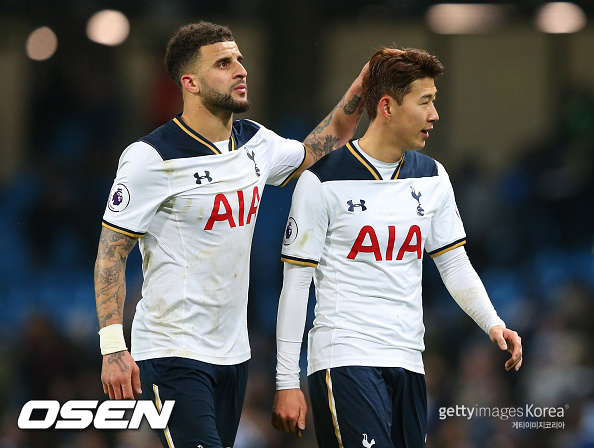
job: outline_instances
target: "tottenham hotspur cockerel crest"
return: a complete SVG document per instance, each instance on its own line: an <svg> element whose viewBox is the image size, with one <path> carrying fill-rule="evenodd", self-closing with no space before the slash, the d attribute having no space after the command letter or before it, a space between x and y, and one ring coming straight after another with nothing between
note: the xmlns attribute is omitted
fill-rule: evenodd
<svg viewBox="0 0 594 448"><path fill-rule="evenodd" d="M417 214L420 216L424 216L424 210L421 205L420 200L420 199L422 195L420 191L417 193L414 188L415 187L411 186L411 194L413 198L417 200L418 204L417 209Z"/></svg>

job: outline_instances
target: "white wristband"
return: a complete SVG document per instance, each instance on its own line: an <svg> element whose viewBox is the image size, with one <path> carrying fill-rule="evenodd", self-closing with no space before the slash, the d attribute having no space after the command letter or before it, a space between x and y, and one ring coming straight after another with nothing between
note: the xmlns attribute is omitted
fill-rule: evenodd
<svg viewBox="0 0 594 448"><path fill-rule="evenodd" d="M101 354L104 355L127 350L123 332L123 324L112 324L99 330Z"/></svg>

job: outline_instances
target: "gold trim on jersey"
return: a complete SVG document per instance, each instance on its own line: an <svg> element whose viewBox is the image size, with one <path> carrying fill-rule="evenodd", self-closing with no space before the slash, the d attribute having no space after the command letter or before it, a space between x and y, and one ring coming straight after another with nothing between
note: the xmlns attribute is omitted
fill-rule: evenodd
<svg viewBox="0 0 594 448"><path fill-rule="evenodd" d="M349 141L346 145L347 149L366 167L376 180L381 180L381 179L378 174L363 157L358 154L358 153L351 144Z"/></svg>
<svg viewBox="0 0 594 448"><path fill-rule="evenodd" d="M172 119L183 131L196 140L206 146L216 154L221 154L221 152L212 144L206 140L204 140L197 135L192 132L176 117ZM234 151L236 148L235 140L232 135L230 138L231 142L231 151Z"/></svg>
<svg viewBox="0 0 594 448"><path fill-rule="evenodd" d="M144 234L142 233L136 233L122 229L107 223L103 220L102 225L102 226L108 229L127 236L135 238L140 238L144 236Z"/></svg>
<svg viewBox="0 0 594 448"><path fill-rule="evenodd" d="M307 148L304 143L303 145L304 149L304 157L302 162L286 179L281 185L280 183L280 187L285 187L288 183L295 175L304 165L306 163L307 157Z"/></svg>
<svg viewBox="0 0 594 448"><path fill-rule="evenodd" d="M312 267L316 268L318 264L318 263L311 261L295 259L296 258L290 258L286 256L281 256L281 261L301 266Z"/></svg>
<svg viewBox="0 0 594 448"><path fill-rule="evenodd" d="M392 180L397 180L399 176L401 169L404 163L404 158L405 160L404 154L403 154L400 160L396 173L392 178Z"/></svg>
<svg viewBox="0 0 594 448"><path fill-rule="evenodd" d="M466 240L464 238L464 240L456 242L455 241L452 245L441 249L437 252L436 252L429 254L431 258L434 258L447 252L454 249L462 246L466 244Z"/></svg>

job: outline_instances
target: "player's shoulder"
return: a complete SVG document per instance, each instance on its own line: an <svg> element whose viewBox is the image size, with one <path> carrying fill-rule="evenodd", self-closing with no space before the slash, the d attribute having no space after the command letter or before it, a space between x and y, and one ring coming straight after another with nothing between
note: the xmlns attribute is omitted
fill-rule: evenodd
<svg viewBox="0 0 594 448"><path fill-rule="evenodd" d="M156 178L162 176L165 171L165 165L161 156L152 146L144 142L136 141L126 147L120 156L118 163L118 176L122 176L130 181L139 182L154 182Z"/></svg>
<svg viewBox="0 0 594 448"><path fill-rule="evenodd" d="M213 143L186 124L179 115L138 140L151 146L158 152L164 161L175 159L190 158L204 156L211 156L218 153ZM262 126L257 123L250 120L238 120L233 122L232 127L232 131L233 141L237 148L244 145L260 132Z"/></svg>
<svg viewBox="0 0 594 448"><path fill-rule="evenodd" d="M192 137L185 131L183 125L178 121L172 119L154 130L150 133L140 138L138 142L151 146L160 156L164 161L174 159L194 156L195 154L188 152L192 150L187 139Z"/></svg>
<svg viewBox="0 0 594 448"><path fill-rule="evenodd" d="M253 134L257 133L260 130L267 130L267 128L261 124L253 120L249 119L243 119L239 120L233 120L233 129L240 133Z"/></svg>
<svg viewBox="0 0 594 448"><path fill-rule="evenodd" d="M240 120L234 120L232 128L232 133L237 142L237 146L240 147L244 145L250 141L259 133L265 133L270 131L260 124L252 120L246 119Z"/></svg>
<svg viewBox="0 0 594 448"><path fill-rule="evenodd" d="M309 170L315 174L321 182L348 180L372 180L376 179L366 159L350 141L348 144L328 154L314 164ZM422 178L438 176L445 172L442 165L434 159L417 151L406 151L403 156L401 169L399 170L398 179Z"/></svg>
<svg viewBox="0 0 594 448"><path fill-rule="evenodd" d="M431 157L415 150L405 151L403 156L402 163L398 179L421 178L439 176L442 169L441 164Z"/></svg>
<svg viewBox="0 0 594 448"><path fill-rule="evenodd" d="M158 127L148 134L138 139L138 142L143 142L152 146L160 146L172 140L176 140L178 133L179 127L175 124L173 120L169 120L169 121L165 123Z"/></svg>
<svg viewBox="0 0 594 448"><path fill-rule="evenodd" d="M370 180L374 179L367 168L361 163L360 157L357 156L356 149L353 153L353 147L349 144L341 147L331 152L323 157L310 167L308 170L317 176L321 183L332 181L355 180Z"/></svg>
<svg viewBox="0 0 594 448"><path fill-rule="evenodd" d="M120 164L124 161L138 163L141 165L146 165L155 162L162 162L163 159L155 147L146 142L140 140L130 144L125 148L120 157Z"/></svg>

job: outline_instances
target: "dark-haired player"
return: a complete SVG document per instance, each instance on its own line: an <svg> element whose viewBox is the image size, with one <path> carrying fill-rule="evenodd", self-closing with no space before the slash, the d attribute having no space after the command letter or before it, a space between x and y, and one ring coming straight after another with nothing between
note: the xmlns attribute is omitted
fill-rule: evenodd
<svg viewBox="0 0 594 448"><path fill-rule="evenodd" d="M250 350L247 328L247 310L250 251L259 204L266 184L283 185L329 151L344 144L352 135L360 116L361 74L352 85L341 102L303 143L282 138L258 123L247 120L234 120L234 114L247 111L249 107L244 59L228 27L201 22L181 27L169 41L165 59L168 72L181 89L184 104L182 113L125 149L122 155L104 216L95 270L96 301L103 358L102 379L104 390L112 399L132 399L137 392L158 402L176 400L167 429L159 434L164 447L209 448L231 447L234 443L244 399ZM125 293L125 268L127 257L138 240L143 258L143 286L132 327L132 351L128 353L122 331L122 321Z"/></svg>
<svg viewBox="0 0 594 448"><path fill-rule="evenodd" d="M427 405L423 363L424 335L421 284L423 252L427 252L434 260L451 295L502 350L508 350L512 355L505 365L506 369L519 368L522 362L521 342L517 333L508 329L495 311L485 290L464 249L465 234L448 175L440 163L420 152L439 117L434 104L437 90L433 81L443 72L442 63L424 50L384 48L373 55L363 82L363 99L371 121L364 136L331 153L302 174L295 189L282 251L285 268L277 322L277 387L272 422L277 429L298 435L305 426L306 401L299 387L299 357L307 306L309 287L313 276L316 293L315 319L308 341L308 380L317 440L321 448L355 447L418 448L425 446Z"/></svg>

